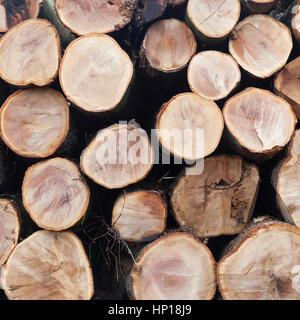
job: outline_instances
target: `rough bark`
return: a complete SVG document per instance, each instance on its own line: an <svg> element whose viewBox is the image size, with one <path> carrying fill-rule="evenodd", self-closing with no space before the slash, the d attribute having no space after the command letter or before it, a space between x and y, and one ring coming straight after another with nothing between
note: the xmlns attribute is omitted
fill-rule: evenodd
<svg viewBox="0 0 300 320"><path fill-rule="evenodd" d="M136 27L141 27L149 24L160 18L163 15L168 4L167 0L140 0L140 2L139 6L136 10L134 18L135 22Z"/></svg>

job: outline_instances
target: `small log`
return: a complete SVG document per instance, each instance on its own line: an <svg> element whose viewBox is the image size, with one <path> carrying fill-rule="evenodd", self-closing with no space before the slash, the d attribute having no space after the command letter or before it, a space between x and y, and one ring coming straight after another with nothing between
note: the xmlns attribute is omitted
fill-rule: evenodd
<svg viewBox="0 0 300 320"><path fill-rule="evenodd" d="M223 109L223 113L226 126L228 130L228 136L232 147L239 153L254 161L263 161L271 159L273 157L288 144L293 135L297 121L296 117L290 105L282 98L275 95L269 91L256 88L249 88L227 100Z"/></svg>
<svg viewBox="0 0 300 320"><path fill-rule="evenodd" d="M7 262L2 271L2 285L6 295L9 300L89 300L92 296L94 292L94 288L92 272L88 260L81 242L77 236L70 232L56 232L43 230L35 233L17 245Z"/></svg>
<svg viewBox="0 0 300 320"><path fill-rule="evenodd" d="M300 227L300 182L300 130L296 130L295 135L289 146L288 151L288 156L284 159L278 163L278 165L274 168L272 178L272 184L276 192L276 197L277 205L286 221Z"/></svg>
<svg viewBox="0 0 300 320"><path fill-rule="evenodd" d="M221 155L204 159L204 169L202 173L197 175L182 174L177 180L171 198L171 206L176 219L180 226L195 235L201 238L241 233L252 216L257 197L260 179L258 169L255 165L244 162L242 158L237 156L232 156Z"/></svg>
<svg viewBox="0 0 300 320"><path fill-rule="evenodd" d="M85 35L93 33L109 33L121 29L130 22L137 6L137 0L104 0L100 1L96 0L67 0L69 1L61 0L55 0L56 11L60 19L66 27L70 29L74 33L78 35Z"/></svg>
<svg viewBox="0 0 300 320"><path fill-rule="evenodd" d="M42 10L44 15L55 27L56 28L60 38L62 47L66 48L68 44L76 38L74 34L67 28L65 26L61 21L57 14L57 12L55 8L55 0L44 0Z"/></svg>
<svg viewBox="0 0 300 320"><path fill-rule="evenodd" d="M300 42L300 0L298 0L297 5L298 7L293 13L291 21L292 31L295 37L299 44ZM296 6L295 7L296 9Z"/></svg>
<svg viewBox="0 0 300 320"><path fill-rule="evenodd" d="M166 9L168 4L168 0L140 0L138 8L136 9L135 16L134 21L135 19L135 24L137 27L141 27L151 23L156 20L160 18L164 13Z"/></svg>
<svg viewBox="0 0 300 320"><path fill-rule="evenodd" d="M298 119L300 119L300 94L299 90L300 82L300 56L286 65L276 76L274 82L274 90L276 94L283 98L288 102L289 102L293 109Z"/></svg>
<svg viewBox="0 0 300 320"><path fill-rule="evenodd" d="M43 86L48 84L54 80L57 76L60 59L60 46L59 37L55 28L51 23L46 20L38 19L29 19L17 25L9 30L0 40L0 75L2 79L11 84L18 86L25 86L30 84L34 84L38 86Z"/></svg>
<svg viewBox="0 0 300 320"><path fill-rule="evenodd" d="M195 93L205 98L216 101L216 100L220 100L228 96L238 85L241 79L241 73L238 64L232 57L232 56L221 52L210 50L212 51L203 51L194 56L191 61L188 68L188 82L191 90Z"/></svg>
<svg viewBox="0 0 300 320"><path fill-rule="evenodd" d="M122 50L118 43L110 36L99 34L84 36L77 39L70 43L65 52L60 67L60 82L67 99L82 109L89 112L103 112L112 110L121 105L124 101L133 77L133 65L129 57L126 52Z"/></svg>
<svg viewBox="0 0 300 320"><path fill-rule="evenodd" d="M124 194L118 198L114 205L112 213L112 226L119 234L122 239L126 241L134 241L138 242L149 241L165 231L166 227L167 211L167 204L159 192L142 190L144 191L137 191Z"/></svg>
<svg viewBox="0 0 300 320"><path fill-rule="evenodd" d="M271 11L276 5L279 1L280 0L241 0L242 5L252 13L266 13Z"/></svg>
<svg viewBox="0 0 300 320"><path fill-rule="evenodd" d="M76 165L70 161L62 158L54 158L49 160L40 162L28 168L25 174L22 187L22 193L23 203L26 210L37 225L42 228L55 231L59 231L67 229L75 225L84 215L88 207L90 194L88 187L81 177L81 175Z"/></svg>
<svg viewBox="0 0 300 320"><path fill-rule="evenodd" d="M31 88L17 91L8 98L3 105L0 111L0 120L1 122L0 133L3 140L8 146L12 150L20 156L32 158L44 158L52 155L63 143L67 135L69 128L69 106L63 95L56 91L50 88Z"/></svg>
<svg viewBox="0 0 300 320"><path fill-rule="evenodd" d="M92 180L96 183L108 189L115 189L122 188L135 183L144 179L152 169L154 161L154 152L150 143L147 133L135 123L130 124L115 124L99 132L90 144L83 152L81 156L81 170Z"/></svg>
<svg viewBox="0 0 300 320"><path fill-rule="evenodd" d="M18 241L19 234L20 230L20 221L19 214L12 202L6 199L0 199L0 266L2 266L7 260L12 251L15 247Z"/></svg>
<svg viewBox="0 0 300 320"><path fill-rule="evenodd" d="M129 276L127 286L128 292L131 298L137 300L208 300L213 299L216 289L215 261L210 251L202 242L190 235L185 233L172 233L163 236L154 242L145 247L136 261Z"/></svg>
<svg viewBox="0 0 300 320"><path fill-rule="evenodd" d="M175 96L169 101L163 105L157 117L156 123L156 127L159 140L162 146L168 154L172 154L180 159L193 160L197 160L207 156L215 151L221 139L224 127L224 122L221 111L213 101L203 98L193 93L184 93Z"/></svg>
<svg viewBox="0 0 300 320"><path fill-rule="evenodd" d="M300 236L300 229L288 224L272 221L268 222L259 223L250 227L232 242L226 250L228 252L224 258L218 264L217 272L219 289L224 300L299 300L300 298Z"/></svg>
<svg viewBox="0 0 300 320"><path fill-rule="evenodd" d="M196 53L197 44L194 36L191 30L186 25L186 24L176 19L167 19L161 20L151 25L146 34L141 49L141 59L144 60L149 73L152 74L154 68L154 71L159 71L165 73L171 73L179 71L186 67L191 58Z"/></svg>
<svg viewBox="0 0 300 320"><path fill-rule="evenodd" d="M186 16L187 21L194 31L199 40L211 44L217 44L227 38L239 20L241 8L239 0L233 0L229 1L223 0L189 0L187 7Z"/></svg>
<svg viewBox="0 0 300 320"><path fill-rule="evenodd" d="M267 78L273 75L285 65L293 47L292 36L289 28L282 23L267 15L258 14L256 15L251 15L240 22L234 29L229 42L229 50L233 57L236 59L240 66L252 75L259 78ZM269 30L273 30L270 34Z"/></svg>
<svg viewBox="0 0 300 320"><path fill-rule="evenodd" d="M0 0L0 32L7 32L11 28L19 23L29 19L33 19L38 17L40 9L40 0L22 0L18 1L6 0Z"/></svg>

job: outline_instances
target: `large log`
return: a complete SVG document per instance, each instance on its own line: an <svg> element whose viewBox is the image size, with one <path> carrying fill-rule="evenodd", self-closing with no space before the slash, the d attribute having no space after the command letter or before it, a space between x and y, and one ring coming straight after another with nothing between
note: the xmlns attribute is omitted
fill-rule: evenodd
<svg viewBox="0 0 300 320"><path fill-rule="evenodd" d="M277 205L286 221L300 227L300 157L300 130L296 130L295 135L289 146L288 151L288 155L274 168L272 178L272 184L276 192L276 197Z"/></svg>
<svg viewBox="0 0 300 320"><path fill-rule="evenodd" d="M274 82L274 89L275 93L283 98L290 103L298 119L300 119L300 94L299 90L300 80L300 56L286 65L276 76Z"/></svg>
<svg viewBox="0 0 300 320"><path fill-rule="evenodd" d="M292 50L293 44L290 29L282 23L267 15L259 14L249 16L236 25L229 42L229 50L232 55L240 65L240 66L252 75L259 78L267 78L271 76L283 67L286 63Z"/></svg>
<svg viewBox="0 0 300 320"><path fill-rule="evenodd" d="M132 299L141 300L209 300L213 298L216 288L215 261L209 249L200 241L196 238L186 233L172 233L163 236L154 242L145 247L140 254L132 268L127 285L128 292Z"/></svg>
<svg viewBox="0 0 300 320"><path fill-rule="evenodd" d="M232 242L226 250L225 257L218 263L217 272L219 289L224 299L229 300L300 300L300 229L286 223L270 221L259 223L250 227Z"/></svg>
<svg viewBox="0 0 300 320"><path fill-rule="evenodd" d="M165 231L166 227L167 211L167 205L166 200L162 197L160 193L152 190L151 191L145 190L141 190L123 194L118 198L114 205L112 215L112 228L117 231L122 239L128 241L137 241L141 242L145 241L149 241Z"/></svg>
<svg viewBox="0 0 300 320"><path fill-rule="evenodd" d="M112 37L101 34L94 34L92 35L84 36L77 39L70 43L65 52L62 60L59 73L61 86L68 100L69 100L82 109L89 112L101 112L110 111L121 105L124 101L133 77L133 64L127 54Z"/></svg>
<svg viewBox="0 0 300 320"><path fill-rule="evenodd" d="M229 35L239 20L241 8L239 0L189 0L187 7L186 16L187 21L195 32L196 36L202 41L212 44L217 44L229 36Z"/></svg>
<svg viewBox="0 0 300 320"><path fill-rule="evenodd" d="M85 35L93 33L109 33L121 29L130 22L137 6L137 0L101 0L103 1L95 0L55 0L55 5L57 13L60 19L65 25L68 28L77 35Z"/></svg>
<svg viewBox="0 0 300 320"><path fill-rule="evenodd" d="M84 215L88 207L90 194L88 186L84 182L76 165L70 161L62 158L55 158L40 162L28 168L25 174L22 187L22 193L23 203L25 208L33 220L39 227L50 230L59 231L67 229L76 224Z"/></svg>
<svg viewBox="0 0 300 320"><path fill-rule="evenodd" d="M162 146L168 154L172 154L180 159L193 160L198 160L214 152L220 141L224 127L224 122L221 111L213 101L203 98L193 93L184 93L175 96L169 101L163 105L157 117L156 126L158 138Z"/></svg>
<svg viewBox="0 0 300 320"><path fill-rule="evenodd" d="M188 69L188 73L187 75L190 88L193 92L205 98L216 101L227 97L238 85L241 80L241 73L238 64L232 57L233 56L221 52L210 50L212 51L203 51L194 56L191 60Z"/></svg>
<svg viewBox="0 0 300 320"><path fill-rule="evenodd" d="M94 290L93 278L90 265L81 242L77 236L70 232L56 232L43 230L35 233L17 245L2 270L1 279L2 285L6 295L9 300L87 300L92 297Z"/></svg>
<svg viewBox="0 0 300 320"><path fill-rule="evenodd" d="M255 88L249 88L228 99L223 109L223 113L226 126L228 130L228 136L232 146L236 151L250 159L256 161L263 161L271 159L273 157L288 144L293 135L297 121L296 117L289 103L283 99L266 90Z"/></svg>
<svg viewBox="0 0 300 320"><path fill-rule="evenodd" d="M60 59L60 43L58 34L55 28L49 21L40 19L29 19L17 25L9 30L0 40L0 75L2 79L11 84L18 86L25 86L30 84L34 84L38 86L43 86L48 84L54 80L57 76Z"/></svg>
<svg viewBox="0 0 300 320"><path fill-rule="evenodd" d="M90 179L106 188L112 189L122 188L144 179L152 169L154 161L154 152L150 143L147 133L134 122L129 124L116 124L102 130L97 135L84 151L81 156L81 169Z"/></svg>
<svg viewBox="0 0 300 320"><path fill-rule="evenodd" d="M6 262L9 256L16 245L17 244L20 230L20 219L19 214L17 209L11 201L6 199L0 199L0 267Z"/></svg>
<svg viewBox="0 0 300 320"><path fill-rule="evenodd" d="M143 60L148 72L155 75L155 71L166 73L171 73L179 71L186 67L191 58L196 53L197 44L194 36L191 30L186 25L186 24L176 19L164 19L152 24L150 28L148 29L141 47L141 59Z"/></svg>
<svg viewBox="0 0 300 320"><path fill-rule="evenodd" d="M18 1L6 0L0 0L0 32L5 32L14 26L23 21L30 19L37 18L39 14L40 8L40 3L43 1L37 0L22 0Z"/></svg>
<svg viewBox="0 0 300 320"><path fill-rule="evenodd" d="M3 140L14 152L23 157L36 158L44 158L54 154L57 149L62 145L68 133L69 127L69 107L67 102L63 96L59 92L49 88L32 88L17 91L8 98L3 105L0 111L0 118L1 124L0 129L0 133Z"/></svg>
<svg viewBox="0 0 300 320"><path fill-rule="evenodd" d="M255 165L244 162L241 157L220 155L204 159L204 171L196 175L181 174L176 181L174 187L171 198L171 204L173 212L177 221L182 228L201 238L212 237L241 233L252 216L258 193L260 179L258 170Z"/></svg>

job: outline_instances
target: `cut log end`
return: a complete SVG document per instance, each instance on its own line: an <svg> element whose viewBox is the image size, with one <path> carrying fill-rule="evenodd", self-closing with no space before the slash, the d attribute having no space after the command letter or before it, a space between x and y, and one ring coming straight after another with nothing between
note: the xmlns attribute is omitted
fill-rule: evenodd
<svg viewBox="0 0 300 320"><path fill-rule="evenodd" d="M0 8L0 32L7 32L9 29L23 21L30 19L33 19L38 17L40 9L40 0L23 0L19 1L1 1Z"/></svg>
<svg viewBox="0 0 300 320"><path fill-rule="evenodd" d="M297 130L293 139L289 152L287 159L283 162L278 171L276 171L275 181L275 185L277 196L277 203L282 213L284 218L289 222L293 222L296 226L300 227L300 203L299 199L300 191L300 150L300 130Z"/></svg>
<svg viewBox="0 0 300 320"><path fill-rule="evenodd" d="M76 34L79 35L86 35L92 33L109 33L121 29L130 22L137 5L137 0L100 0L102 1L94 0L56 0L56 10L59 17L66 27Z"/></svg>
<svg viewBox="0 0 300 320"><path fill-rule="evenodd" d="M217 40L221 40L228 36L235 26L239 19L240 15L240 0L223 1L225 0L189 0L187 8L187 17L189 21L195 29L201 39L203 40L203 37L207 39Z"/></svg>
<svg viewBox="0 0 300 320"><path fill-rule="evenodd" d="M300 94L299 90L300 82L300 57L299 57L287 64L276 76L274 82L274 90L276 94L283 98L290 103L298 119L300 119Z"/></svg>
<svg viewBox="0 0 300 320"><path fill-rule="evenodd" d="M256 15L251 15L240 22L233 31L229 44L229 50L232 55L237 61L241 67L254 76L260 78L267 78L271 76L283 67L287 62L293 46L292 37L289 28L282 23L267 15L258 14ZM269 30L273 30L270 34Z"/></svg>
<svg viewBox="0 0 300 320"><path fill-rule="evenodd" d="M87 209L90 195L88 187L81 178L80 173L76 166L70 161L60 158L56 158L38 163L30 167L27 171L24 178L22 189L23 204L26 209L36 224L42 228L57 231L68 229L79 221L84 215Z"/></svg>
<svg viewBox="0 0 300 320"><path fill-rule="evenodd" d="M246 8L252 13L266 13L272 10L276 5L279 1L280 0L242 0L241 2L244 6Z"/></svg>
<svg viewBox="0 0 300 320"><path fill-rule="evenodd" d="M133 65L127 53L123 51L116 41L110 36L98 34L94 34L81 37L73 41L67 48L63 57L60 69L60 81L62 89L69 100L79 107L89 112L103 112L111 110L119 105L127 91L133 76Z"/></svg>
<svg viewBox="0 0 300 320"><path fill-rule="evenodd" d="M84 151L81 157L81 169L87 176L95 182L109 189L121 188L137 182L145 178L152 168L154 161L154 155L153 150L146 132L139 127L132 125L115 124L109 127L100 132L96 137Z"/></svg>
<svg viewBox="0 0 300 320"><path fill-rule="evenodd" d="M60 60L60 48L59 37L55 28L51 23L46 20L38 19L29 19L17 25L9 30L0 40L0 76L8 83L18 86L25 86L30 84L34 84L38 86L43 86L48 84L54 80L57 74Z"/></svg>
<svg viewBox="0 0 300 320"><path fill-rule="evenodd" d="M181 21L174 19L165 19L155 23L148 30L145 36L142 47L142 52L151 68L164 72L175 72L180 70L186 66L193 55L195 54L197 45L195 38L191 30Z"/></svg>
<svg viewBox="0 0 300 320"><path fill-rule="evenodd" d="M20 228L20 222L18 213L11 201L4 199L0 199L0 268L5 263L9 256L12 251L16 245L18 240ZM1 283L0 286L1 289Z"/></svg>
<svg viewBox="0 0 300 320"><path fill-rule="evenodd" d="M201 242L197 239L185 233L174 233L163 236L156 241L152 243L143 250L133 267L130 275L131 281L131 286L129 290L132 297L137 300L209 300L213 298L216 288L215 264L214 259L208 248Z"/></svg>
<svg viewBox="0 0 300 320"><path fill-rule="evenodd" d="M229 132L239 145L247 151L246 156L255 159L256 155L268 159L272 157L282 149L289 142L293 135L297 121L296 117L289 103L283 99L266 90L255 88L248 88L230 99L226 102L223 111L226 126ZM242 153L242 150L236 150Z"/></svg>
<svg viewBox="0 0 300 320"><path fill-rule="evenodd" d="M166 228L167 209L167 205L165 201L158 192L152 191L136 191L121 196L114 205L112 216L112 226L120 235L123 240L130 241L137 241L142 242L153 238L164 232Z"/></svg>
<svg viewBox="0 0 300 320"><path fill-rule="evenodd" d="M200 159L214 152L220 141L223 131L224 123L221 111L213 101L203 98L193 93L183 93L174 97L168 102L164 104L157 117L156 125L157 133L159 137L159 141L166 150L181 159L194 160Z"/></svg>
<svg viewBox="0 0 300 320"><path fill-rule="evenodd" d="M292 26L292 30L295 37L299 44L300 42L300 9L299 4L300 6L300 2L299 0L297 4L298 6L298 7L292 18L291 24Z"/></svg>
<svg viewBox="0 0 300 320"><path fill-rule="evenodd" d="M69 128L69 107L67 102L63 96L58 92L49 88L33 88L18 91L11 95L2 106L0 114L1 127L0 131L2 139L15 153L24 157L35 158L43 158L52 155L60 147L67 135Z"/></svg>
<svg viewBox="0 0 300 320"><path fill-rule="evenodd" d="M173 212L177 221L181 227L201 238L235 234L240 233L245 227L252 215L256 201L260 179L258 170L256 166L245 162L239 156L227 156L222 155L204 159L204 171L198 175L184 175L179 178L173 191L171 199L171 203Z"/></svg>
<svg viewBox="0 0 300 320"><path fill-rule="evenodd" d="M255 227L245 233L235 248L230 252L219 262L217 271L219 288L223 298L227 300L300 300L300 229L287 224L270 222L266 225Z"/></svg>
<svg viewBox="0 0 300 320"><path fill-rule="evenodd" d="M195 93L205 98L212 100L219 100L226 97L234 90L241 80L241 73L237 63L230 55L216 51L203 51L192 58L188 70L188 80L191 90Z"/></svg>
<svg viewBox="0 0 300 320"><path fill-rule="evenodd" d="M6 296L11 300L87 300L91 298L94 291L93 278L89 263L80 240L76 235L70 232L54 232L45 230L36 232L17 246L10 257L2 271L2 283Z"/></svg>

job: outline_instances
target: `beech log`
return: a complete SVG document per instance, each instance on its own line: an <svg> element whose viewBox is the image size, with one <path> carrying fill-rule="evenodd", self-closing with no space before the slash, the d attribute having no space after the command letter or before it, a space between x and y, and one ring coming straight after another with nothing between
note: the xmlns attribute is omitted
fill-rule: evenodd
<svg viewBox="0 0 300 320"><path fill-rule="evenodd" d="M275 93L283 98L290 103L298 119L300 119L300 94L299 90L300 82L300 56L286 65L276 76L274 82L274 89Z"/></svg>
<svg viewBox="0 0 300 320"><path fill-rule="evenodd" d="M114 205L112 216L112 226L119 234L122 239L128 241L148 241L152 239L165 231L166 227L167 211L167 204L159 192L142 190L144 191L137 191L124 194L118 198Z"/></svg>
<svg viewBox="0 0 300 320"><path fill-rule="evenodd" d="M1 276L2 280L2 285L6 295L9 300L89 300L92 296L94 291L93 278L90 265L81 242L77 236L70 232L56 232L43 230L35 233L17 245L3 268Z"/></svg>
<svg viewBox="0 0 300 320"><path fill-rule="evenodd" d="M187 21L191 26L195 32L196 36L202 41L212 44L216 44L226 38L231 32L239 20L241 8L239 0L189 0L187 6L186 17Z"/></svg>
<svg viewBox="0 0 300 320"><path fill-rule="evenodd" d="M25 208L33 220L39 227L50 230L59 231L70 228L78 222L85 214L88 206L90 193L87 185L82 179L79 171L75 164L63 158L55 158L38 163L30 167L26 172L23 182L22 191L23 203Z"/></svg>
<svg viewBox="0 0 300 320"><path fill-rule="evenodd" d="M154 153L147 134L137 123L130 124L115 124L99 132L93 140L83 152L81 156L81 169L90 179L108 189L113 189L122 188L135 183L145 178L151 170L154 162Z"/></svg>
<svg viewBox="0 0 300 320"><path fill-rule="evenodd" d="M12 202L6 199L0 199L0 267L6 262L9 256L16 245L18 240L20 229L20 223L19 214Z"/></svg>
<svg viewBox="0 0 300 320"><path fill-rule="evenodd" d="M169 101L163 105L157 117L156 123L156 127L159 140L163 148L168 152L181 159L196 160L203 158L215 151L220 141L224 127L224 123L221 111L213 101L203 98L193 93L184 93L175 96Z"/></svg>
<svg viewBox="0 0 300 320"><path fill-rule="evenodd" d="M22 0L18 1L8 0L0 0L0 32L5 32L14 26L23 21L30 19L37 18L39 14L40 8L40 0Z"/></svg>
<svg viewBox="0 0 300 320"><path fill-rule="evenodd" d="M61 93L49 88L31 88L17 91L9 97L3 105L0 111L0 117L1 125L0 130L1 136L5 143L16 153L24 157L37 158L43 158L52 155L61 146L67 135L69 128L69 105Z"/></svg>
<svg viewBox="0 0 300 320"><path fill-rule="evenodd" d="M219 290L225 300L300 300L300 229L285 223L271 221L256 224L250 227L231 243L226 251L228 252L218 265L217 271Z"/></svg>
<svg viewBox="0 0 300 320"><path fill-rule="evenodd" d="M175 72L184 68L188 63L196 51L197 45L195 38L191 30L186 25L186 24L176 19L164 19L166 20L161 20L151 25L146 34L141 49L141 58L146 60L146 66L151 70L152 69L166 73Z"/></svg>
<svg viewBox="0 0 300 320"><path fill-rule="evenodd" d="M273 171L272 182L276 192L276 198L277 204L283 216L286 221L300 227L300 130L297 130L294 137L289 146L288 151L288 156L282 161L280 161Z"/></svg>
<svg viewBox="0 0 300 320"><path fill-rule="evenodd" d="M241 73L238 64L230 55L216 51L202 51L193 57L189 65L188 71L188 75L187 75L190 88L193 92L205 98L216 101L216 100L220 100L228 96L238 85L241 79Z"/></svg>
<svg viewBox="0 0 300 320"><path fill-rule="evenodd" d="M224 120L229 134L229 138L231 145L236 151L254 161L262 161L269 160L287 145L293 135L297 121L296 117L289 103L283 99L266 90L255 88L249 88L227 100L223 109Z"/></svg>
<svg viewBox="0 0 300 320"><path fill-rule="evenodd" d="M279 1L280 0L241 0L242 5L246 8L252 13L266 13L272 10L276 5Z"/></svg>
<svg viewBox="0 0 300 320"><path fill-rule="evenodd" d="M234 29L229 42L229 50L232 55L240 65L240 66L252 75L259 78L267 78L271 76L283 67L286 63L292 50L293 44L290 29L282 23L267 15L259 14L249 16L240 22Z"/></svg>
<svg viewBox="0 0 300 320"><path fill-rule="evenodd" d="M109 33L121 29L130 22L137 5L137 0L63 0L55 0L56 11L60 19L66 27L70 29L74 33L78 35L85 35L93 33Z"/></svg>
<svg viewBox="0 0 300 320"><path fill-rule="evenodd" d="M94 34L92 35L84 36L77 39L70 43L65 52L60 67L60 80L61 86L68 100L84 110L90 112L104 112L114 109L120 105L128 89L133 77L133 65L129 57L126 52L122 50L118 43L112 37L101 34Z"/></svg>
<svg viewBox="0 0 300 320"><path fill-rule="evenodd" d="M190 235L185 233L173 233L162 236L154 242L145 247L134 264L128 282L128 291L131 297L136 300L209 300L213 298L216 288L215 261L210 251L202 242Z"/></svg>
<svg viewBox="0 0 300 320"><path fill-rule="evenodd" d="M0 75L2 79L11 84L18 86L25 86L30 84L34 84L38 86L43 86L48 84L54 80L57 76L60 59L60 45L58 33L53 25L46 20L38 19L29 19L17 25L9 30L0 40Z"/></svg>
<svg viewBox="0 0 300 320"><path fill-rule="evenodd" d="M201 174L195 175L184 174L180 175L175 184L171 198L171 204L173 212L177 221L182 228L201 238L241 233L252 216L257 197L260 179L258 170L255 165L244 162L242 158L237 156L232 156L221 155L204 159L204 170Z"/></svg>

